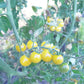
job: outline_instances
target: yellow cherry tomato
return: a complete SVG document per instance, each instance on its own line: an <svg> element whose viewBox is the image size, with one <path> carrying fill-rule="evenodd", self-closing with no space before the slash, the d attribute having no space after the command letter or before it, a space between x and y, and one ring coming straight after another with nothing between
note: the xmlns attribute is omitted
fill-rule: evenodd
<svg viewBox="0 0 84 84"><path fill-rule="evenodd" d="M52 59L55 64L59 65L63 63L63 59L64 60L62 55L53 55L53 58Z"/></svg>
<svg viewBox="0 0 84 84"><path fill-rule="evenodd" d="M52 20L53 22L53 18L50 18L48 15L47 20L47 21L49 24Z"/></svg>
<svg viewBox="0 0 84 84"><path fill-rule="evenodd" d="M44 50L41 54L42 60L46 62L50 62L52 60L52 56L49 51L50 50Z"/></svg>
<svg viewBox="0 0 84 84"><path fill-rule="evenodd" d="M63 19L57 19L57 23L63 22Z"/></svg>
<svg viewBox="0 0 84 84"><path fill-rule="evenodd" d="M56 29L56 27L54 26L50 26L50 30L53 31L57 30Z"/></svg>
<svg viewBox="0 0 84 84"><path fill-rule="evenodd" d="M33 46L36 47L38 46L37 42L32 43L34 42L30 40L27 42L27 45L28 49L31 49Z"/></svg>
<svg viewBox="0 0 84 84"><path fill-rule="evenodd" d="M26 46L23 42L21 46L21 51L25 51L26 50ZM20 52L20 48L19 45L16 45L16 49L19 53Z"/></svg>
<svg viewBox="0 0 84 84"><path fill-rule="evenodd" d="M60 22L62 23L58 23L60 24L57 26L62 27L64 26L64 22Z"/></svg>
<svg viewBox="0 0 84 84"><path fill-rule="evenodd" d="M60 27L56 27L56 31L59 32L63 29Z"/></svg>
<svg viewBox="0 0 84 84"><path fill-rule="evenodd" d="M31 63L30 58L26 57L28 56L23 55L20 59L20 64L23 66L29 66Z"/></svg>
<svg viewBox="0 0 84 84"><path fill-rule="evenodd" d="M39 63L41 60L41 55L35 52L32 52L30 56L30 58L31 62L35 63Z"/></svg>
<svg viewBox="0 0 84 84"><path fill-rule="evenodd" d="M45 45L46 42L44 40L41 44L41 47Z"/></svg>

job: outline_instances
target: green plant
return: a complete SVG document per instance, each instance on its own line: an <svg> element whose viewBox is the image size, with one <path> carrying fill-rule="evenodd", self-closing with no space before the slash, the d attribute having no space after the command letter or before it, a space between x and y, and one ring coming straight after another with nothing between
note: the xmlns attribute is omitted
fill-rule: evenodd
<svg viewBox="0 0 84 84"><path fill-rule="evenodd" d="M60 8L57 3L59 1L57 0L52 0L55 2L55 6L49 6L47 3L47 8L45 12L41 12L43 13L39 16L32 16L29 20L25 18L21 11L27 5L25 0L9 0L3 1L5 0L0 0L0 36L4 37L2 33L2 31L6 33L7 34L8 29L13 30L15 38L17 39L15 40L16 50L15 47L10 48L13 50L11 50L9 49L2 54L4 56L0 57L0 70L1 72L5 72L7 75L9 80L8 83L11 84L11 79L13 76L17 76L18 78L18 80L14 81L14 84L27 84L27 83L31 84L34 82L45 80L51 84L54 84L55 81L60 84L62 83L63 84L67 83L68 84L73 84L74 82L80 84L84 81L84 59L83 61L84 55L84 42L83 37L84 39L83 32L84 32L83 29L84 17L81 16L79 22L76 21L76 13L80 8L80 12L83 13L84 5L84 1L82 0L60 0L61 4ZM19 26L18 22L20 19L20 17L18 15L20 12L22 17L26 23L26 25L21 28L19 28ZM38 7L32 6L33 11L36 13L40 7ZM10 50L13 54L8 57L8 54L7 54ZM14 63L16 63L17 64L15 68L13 64ZM21 72L20 70L18 71L19 68L21 68ZM18 45L16 45L16 40L17 42ZM1 13L4 11L5 13ZM49 0L48 0L48 4L49 2ZM76 3L79 2L79 4ZM80 23L80 27L79 25Z"/></svg>

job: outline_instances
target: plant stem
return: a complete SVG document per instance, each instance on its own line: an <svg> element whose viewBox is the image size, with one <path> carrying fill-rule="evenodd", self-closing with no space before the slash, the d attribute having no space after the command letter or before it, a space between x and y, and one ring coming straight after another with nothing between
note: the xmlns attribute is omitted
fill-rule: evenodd
<svg viewBox="0 0 84 84"><path fill-rule="evenodd" d="M16 24L15 26L13 15L11 9L10 0L6 0L7 4L7 14L12 27L15 35L18 43L20 42L20 38L16 29Z"/></svg>
<svg viewBox="0 0 84 84"><path fill-rule="evenodd" d="M16 71L13 69L5 62L0 58L0 70L4 71L5 72L11 76L15 75L20 76L26 76L27 74L27 72L20 72ZM7 13L8 17L13 29L15 35L18 43L20 42L20 38L16 29L16 26L14 22L13 15L11 9L10 0L6 0L7 4Z"/></svg>
<svg viewBox="0 0 84 84"><path fill-rule="evenodd" d="M69 34L66 38L65 40L60 47L61 50L62 47L66 42L68 38L69 38L73 31L75 22L75 18L77 7L77 0L74 0L74 14L72 24L71 29Z"/></svg>

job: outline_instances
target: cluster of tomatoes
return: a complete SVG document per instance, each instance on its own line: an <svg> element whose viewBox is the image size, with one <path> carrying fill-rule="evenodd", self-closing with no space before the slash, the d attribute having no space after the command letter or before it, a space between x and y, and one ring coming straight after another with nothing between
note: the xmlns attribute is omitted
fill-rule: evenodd
<svg viewBox="0 0 84 84"><path fill-rule="evenodd" d="M48 43L45 41L43 42L42 42L41 46L40 46L42 50L42 52L38 53L34 51L33 50L29 57L28 57L25 55L21 56L20 59L20 64L23 66L28 66L32 63L39 63L42 59L44 62L48 62L52 61L57 65L63 64L62 65L60 67L60 68L64 67L64 70L65 68L67 72L69 69L69 67L67 63L64 64L65 63L63 63L64 59L62 55L57 55L56 53L60 51L60 50L56 48L57 47L52 44ZM32 50L32 48L37 48L38 47L38 43L36 42L34 42L30 40L27 42L27 48ZM16 49L18 52L22 51L22 52L26 50L26 45L23 43L22 42L21 49L20 49L19 45L16 45ZM49 49L52 49L52 52L54 53L50 53Z"/></svg>
<svg viewBox="0 0 84 84"><path fill-rule="evenodd" d="M62 31L62 28L64 25L63 19L56 19L56 26L52 26L48 25L48 26L50 30L50 31L54 31L58 32ZM54 22L54 19L49 17L48 15L47 20L47 22L50 23L50 22Z"/></svg>

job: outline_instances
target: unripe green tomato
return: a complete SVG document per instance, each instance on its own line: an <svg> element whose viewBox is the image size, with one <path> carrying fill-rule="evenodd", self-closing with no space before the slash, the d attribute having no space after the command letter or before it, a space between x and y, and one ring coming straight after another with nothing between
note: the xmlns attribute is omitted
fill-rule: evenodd
<svg viewBox="0 0 84 84"><path fill-rule="evenodd" d="M62 63L64 64L59 65L59 69L61 73L67 73L69 70L69 65L66 63Z"/></svg>

